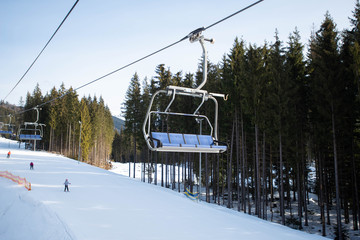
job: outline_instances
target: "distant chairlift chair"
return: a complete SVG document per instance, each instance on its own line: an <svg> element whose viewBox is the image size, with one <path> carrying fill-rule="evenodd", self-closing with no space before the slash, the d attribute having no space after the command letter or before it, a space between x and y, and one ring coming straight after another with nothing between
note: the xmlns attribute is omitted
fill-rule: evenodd
<svg viewBox="0 0 360 240"><path fill-rule="evenodd" d="M12 117L10 113L8 116L10 119L8 124L4 124L3 122L0 122L0 135L11 135L13 134L13 130L14 126L11 123L11 117Z"/></svg>
<svg viewBox="0 0 360 240"><path fill-rule="evenodd" d="M34 141L34 151L36 146L36 141L38 141L42 140L43 134L43 127L47 126L44 124L38 123L39 117L39 109L36 107L33 109L37 111L37 120L34 122L26 122L19 128L18 133L18 137L20 141Z"/></svg>

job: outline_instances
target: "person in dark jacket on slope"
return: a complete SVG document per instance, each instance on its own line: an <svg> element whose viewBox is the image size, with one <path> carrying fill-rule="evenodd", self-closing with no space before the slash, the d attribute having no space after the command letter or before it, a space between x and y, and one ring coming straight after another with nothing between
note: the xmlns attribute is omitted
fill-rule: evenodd
<svg viewBox="0 0 360 240"><path fill-rule="evenodd" d="M71 184L68 180L67 178L64 183L65 186L64 191L65 193L66 191L69 192L69 188L68 185Z"/></svg>

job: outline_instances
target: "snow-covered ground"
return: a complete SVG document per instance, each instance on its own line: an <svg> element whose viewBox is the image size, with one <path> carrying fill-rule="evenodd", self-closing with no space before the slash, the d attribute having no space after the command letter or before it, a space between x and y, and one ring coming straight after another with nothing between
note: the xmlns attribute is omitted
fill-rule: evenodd
<svg viewBox="0 0 360 240"><path fill-rule="evenodd" d="M35 152L18 148L18 144L0 137L0 171L8 171L15 175L26 178L33 185L30 191L5 178L0 178L0 239L8 240L15 239L47 239L82 239L86 240L97 239L182 239L228 239L274 239L278 240L317 239L326 239L317 235L313 235L298 231L276 224L264 221L252 216L203 202L192 202L181 193L149 184L60 156L44 152ZM67 177L71 183L69 193L64 191L63 183ZM34 170L28 169L31 160L34 164ZM6 154L11 149L11 156L8 160Z"/></svg>

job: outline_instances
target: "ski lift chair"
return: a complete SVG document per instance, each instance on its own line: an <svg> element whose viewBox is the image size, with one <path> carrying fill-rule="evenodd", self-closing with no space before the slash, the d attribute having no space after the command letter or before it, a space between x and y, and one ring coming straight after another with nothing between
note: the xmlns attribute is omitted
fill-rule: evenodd
<svg viewBox="0 0 360 240"><path fill-rule="evenodd" d="M13 133L13 127L14 127L11 123L11 116L10 114L8 115L10 119L8 124L4 124L3 122L0 122L0 130L1 128L0 133L2 135L12 135ZM5 129L2 128L5 127ZM7 126L7 130L6 128Z"/></svg>
<svg viewBox="0 0 360 240"><path fill-rule="evenodd" d="M32 140L36 141L38 140L42 140L43 134L43 127L47 125L39 123L38 124L39 116L39 109L36 107L33 109L37 111L37 120L34 122L25 122L22 127L19 128L18 133L18 137L20 141L25 140Z"/></svg>
<svg viewBox="0 0 360 240"><path fill-rule="evenodd" d="M196 89L176 86L169 86L164 90L159 90L153 94L145 118L143 125L143 132L146 143L150 150L161 152L184 152L207 153L221 153L227 151L227 146L225 143L219 142L217 134L218 130L218 103L215 97L223 97L226 101L225 94L213 93L209 93L205 90L200 89L205 85L207 78L207 55L204 43L205 40L212 42L214 41L206 39L201 34L203 27L188 34L191 42L199 41L202 47L204 56L203 61L203 81ZM151 121L152 115L163 115L169 115L191 117L196 120L201 119L205 119L210 128L210 133L206 135L198 134L177 133L159 132L152 130L152 123ZM201 103L193 113L179 113L170 111L170 107L173 103L177 95L193 97L201 99ZM207 116L198 114L200 108L209 98L214 102L215 106L214 127L210 122ZM164 94L172 98L164 111L151 111L155 97L160 94Z"/></svg>

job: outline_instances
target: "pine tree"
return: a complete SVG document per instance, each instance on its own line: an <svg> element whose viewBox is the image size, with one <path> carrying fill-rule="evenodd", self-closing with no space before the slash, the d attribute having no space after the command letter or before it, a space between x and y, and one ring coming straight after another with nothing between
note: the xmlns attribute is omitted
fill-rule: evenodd
<svg viewBox="0 0 360 240"><path fill-rule="evenodd" d="M84 98L82 98L80 104L80 109L81 119L80 117L81 125L81 132L82 130L81 139L81 157L86 163L89 159L90 149L92 139L91 118L89 112L87 100Z"/></svg>
<svg viewBox="0 0 360 240"><path fill-rule="evenodd" d="M319 119L324 119L328 122L327 129L323 131L324 136L328 136L333 141L327 143L330 148L331 145L333 152L328 154L333 157L335 190L336 196L337 222L340 233L341 229L340 194L339 179L340 178L338 168L337 140L338 122L341 117L342 97L343 83L339 75L340 71L340 63L338 43L339 39L335 24L328 13L326 13L325 18L319 30L311 43L310 56L312 70L311 74L312 86L314 92L312 97L315 101L313 104ZM319 126L324 124L324 122L317 122L316 127L322 128L324 127Z"/></svg>
<svg viewBox="0 0 360 240"><path fill-rule="evenodd" d="M286 169L284 166L284 149L286 144L287 129L288 123L285 119L287 118L288 110L287 106L289 102L288 90L289 88L288 83L288 79L286 78L284 65L285 61L284 51L282 46L282 42L278 39L278 34L276 31L275 36L275 43L272 45L271 50L269 64L270 74L269 72L272 90L271 103L275 111L273 113L275 128L278 134L278 140L277 142L279 150L278 149L279 159L279 184L280 206L280 214L282 218L282 224L285 225L285 220L284 191L285 193L284 184L285 181L284 176L284 169ZM285 177L287 176L287 172L285 172Z"/></svg>
<svg viewBox="0 0 360 240"><path fill-rule="evenodd" d="M360 4L357 0L353 14L353 18L349 18L353 29L344 32L341 49L341 60L343 64L342 77L347 83L347 103L346 107L347 111L347 118L343 121L347 126L347 131L342 131L347 133L349 141L345 144L346 152L349 156L348 172L343 175L352 177L347 180L349 188L344 191L349 194L348 198L352 199L352 203L353 223L354 230L358 230L360 225L360 216L359 185L359 179L356 174L360 166L360 162L357 154L360 148L359 133L360 97L359 93L360 87L360 70Z"/></svg>
<svg viewBox="0 0 360 240"><path fill-rule="evenodd" d="M250 116L252 125L254 126L254 151L253 149L255 162L253 167L256 190L255 195L255 210L257 215L261 218L261 212L260 205L261 199L260 195L261 187L260 170L259 128L263 127L263 116L264 108L266 103L265 99L267 86L266 85L266 60L268 53L267 46L259 47L254 45L250 45L245 54L245 66L246 72L242 81L240 82L241 106L245 113Z"/></svg>
<svg viewBox="0 0 360 240"><path fill-rule="evenodd" d="M143 116L141 113L142 104L141 93L141 87L139 78L136 72L131 80L130 85L126 93L124 107L124 112L123 112L125 120L125 128L124 132L128 137L135 136L137 142L143 139L142 132Z"/></svg>
<svg viewBox="0 0 360 240"><path fill-rule="evenodd" d="M120 133L116 131L115 134L114 139L112 143L112 149L111 158L116 162L121 162L122 158L122 148L121 137Z"/></svg>
<svg viewBox="0 0 360 240"><path fill-rule="evenodd" d="M304 204L305 219L305 223L307 223L307 207L306 202L304 199L306 193L305 180L307 177L304 170L306 168L305 163L305 154L307 131L308 127L307 123L308 99L308 91L306 79L306 64L304 60L303 51L304 46L301 44L299 32L296 28L295 30L289 37L288 47L284 57L286 57L285 64L287 79L292 83L289 90L290 96L291 94L289 110L292 117L292 123L289 129L290 135L296 138L292 137L295 148L296 146L294 159L296 159L294 166L297 169L296 174L297 175L298 215L300 219L300 229L302 229L302 223L301 219L302 215L302 209Z"/></svg>

